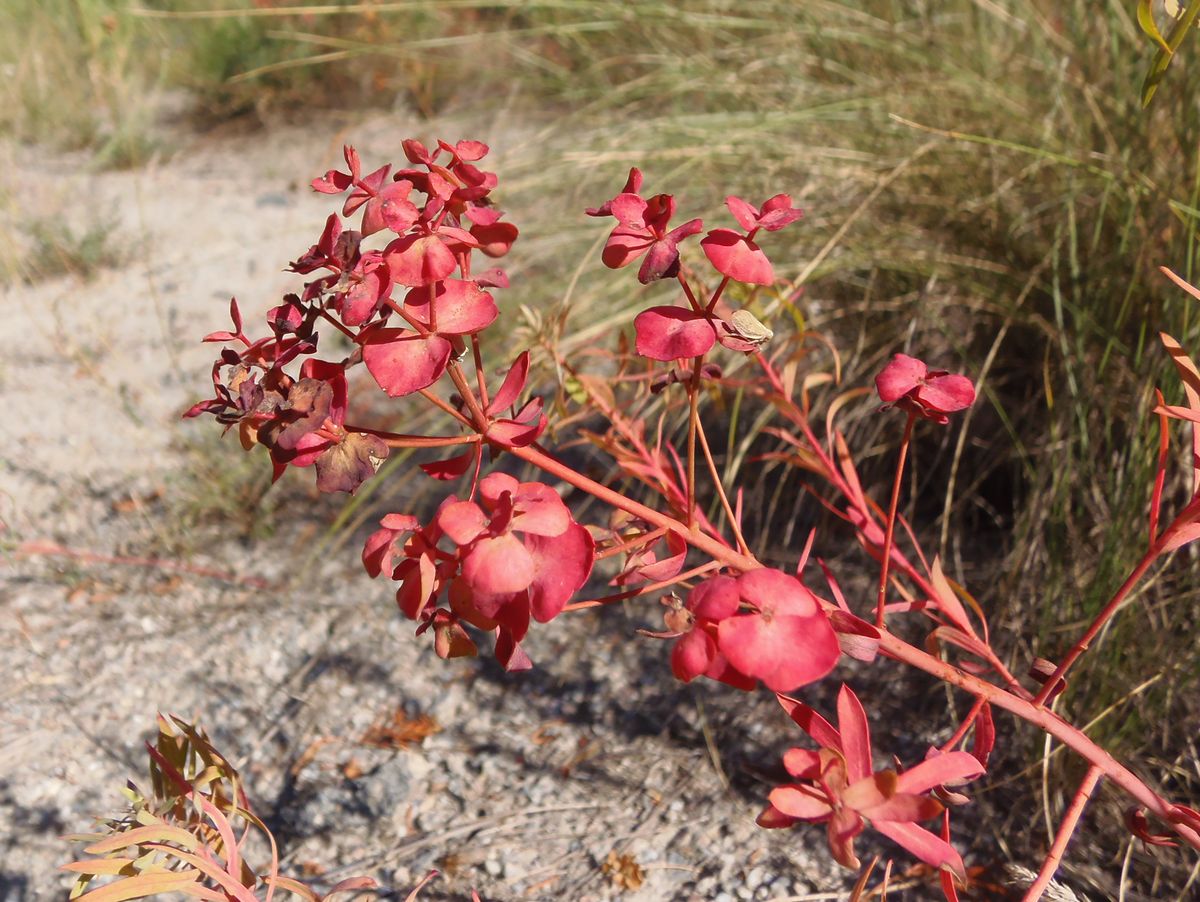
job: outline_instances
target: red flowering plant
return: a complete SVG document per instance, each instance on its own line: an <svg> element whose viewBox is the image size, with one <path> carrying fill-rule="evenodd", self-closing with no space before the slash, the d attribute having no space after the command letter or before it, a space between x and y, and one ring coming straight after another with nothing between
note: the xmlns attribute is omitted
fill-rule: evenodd
<svg viewBox="0 0 1200 902"><path fill-rule="evenodd" d="M287 467L314 467L322 491L355 492L394 448L444 449L448 455L419 465L432 481L457 483L429 518L401 511L386 515L362 552L367 572L395 581L398 607L444 658L475 655L480 638L491 634L499 661L512 672L533 666L522 645L531 626L606 604L640 598L663 601L663 629L639 629L643 637L669 642L669 669L684 682L704 677L749 692L761 683L817 745L783 756L791 781L774 789L759 823L770 828L824 822L835 860L857 869L854 840L868 825L937 871L945 897L954 900L968 872L952 843L950 805L968 801L952 786L981 778L997 735L994 714L1001 710L1044 731L1081 759L1087 770L1026 899L1037 898L1053 876L1084 807L1102 777L1127 794L1134 809L1126 821L1136 836L1200 847L1200 813L1167 799L1045 704L1067 686L1066 673L1156 559L1200 535L1200 494L1161 528L1169 418L1180 418L1200 430L1200 375L1177 344L1164 337L1188 389L1186 408L1160 403L1163 439L1146 556L1117 595L1059 661L1035 668L1040 688L1027 688L996 654L981 607L928 556L897 509L906 457L918 421L944 425L976 400L973 382L899 353L875 379L880 400L907 415L888 507L868 497L833 405L819 434L808 388L831 378L799 373L796 356L768 325L780 303L761 300L778 280L768 254L770 235L802 218L786 193L756 204L732 195L725 204L739 228L706 229L699 218L672 225L678 204L671 194L644 195L636 167L619 193L587 214L615 220L600 259L613 270L639 263L639 282L675 282L677 299L636 313L632 349L625 338L605 372L587 372L547 340L537 349L552 361L561 384L540 382L527 349L497 367L489 336L506 317L492 293L509 285L502 269L477 270L475 257L503 258L519 234L493 203L498 177L478 167L489 151L481 142L403 142L403 169L384 165L364 175L358 152L345 148L345 167L313 180L317 192L347 196L314 243L290 268L310 280L269 312L265 337L247 337L235 302L232 329L206 337L226 345L212 368L214 394L186 414L211 414L247 446L265 445L278 477ZM875 602L848 599L824 562L816 579L807 564L815 537L810 535L793 570L762 563L743 534L743 495L724 481L701 417L701 403L728 388L760 402L777 417L769 431L785 448L763 456L805 470L822 501L881 565ZM793 693L830 676L844 657L878 668L886 660L924 671L970 699L968 712L924 761L905 769L875 766L864 707L847 687L839 693L836 728ZM416 396L442 417L443 427L426 434L393 433L355 425L347 383L359 368L390 398ZM559 435L572 424L612 461L629 492L596 481L542 445L552 411ZM610 558L614 591L575 600ZM572 511L586 497L609 513L580 524ZM329 330L348 340L352 350L316 354ZM540 473L545 482L485 467L485 458ZM928 630L915 644L893 630L898 620ZM668 422L678 413L686 437L677 448ZM726 294L734 282L744 306L734 308ZM940 819L937 834L921 824Z"/></svg>

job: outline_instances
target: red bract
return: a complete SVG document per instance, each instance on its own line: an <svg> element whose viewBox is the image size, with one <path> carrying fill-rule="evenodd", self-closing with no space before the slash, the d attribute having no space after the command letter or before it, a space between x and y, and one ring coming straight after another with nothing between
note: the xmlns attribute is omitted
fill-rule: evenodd
<svg viewBox="0 0 1200 902"><path fill-rule="evenodd" d="M449 586L452 611L461 619L483 630L498 630L497 656L507 669L525 669L529 661L518 645L528 631L530 618L545 623L560 614L568 599L582 587L591 571L595 545L588 531L573 521L568 510L554 490L542 483L521 483L506 474L492 473L478 484L483 506L470 501L451 501L442 507L436 519L437 527L459 547L460 574Z"/></svg>
<svg viewBox="0 0 1200 902"><path fill-rule="evenodd" d="M961 856L945 840L915 823L936 817L944 810L941 803L925 794L943 784L973 779L984 773L984 767L970 754L956 751L936 755L901 773L890 770L874 771L868 725L861 702L845 684L838 695L838 730L799 700L782 695L778 698L790 717L822 747L817 751L793 747L784 755L784 766L799 782L778 787L770 793L768 807L759 815L758 824L770 828L790 827L798 822L826 823L831 851L835 859L846 867L858 869L861 865L854 851L854 839L868 824L932 867L949 869L962 880L967 876Z"/></svg>
<svg viewBox="0 0 1200 902"><path fill-rule="evenodd" d="M752 239L729 229L720 228L710 231L700 244L711 264L722 275L739 282L768 286L774 283L773 267L764 253Z"/></svg>
<svg viewBox="0 0 1200 902"><path fill-rule="evenodd" d="M636 344L637 353L652 360L667 361L682 358L694 358L705 354L717 340L717 333L714 318L685 308L666 306L658 306L644 311L635 318Z"/></svg>
<svg viewBox="0 0 1200 902"><path fill-rule="evenodd" d="M923 361L897 352L892 360L875 378L878 395L886 404L898 406L907 411L943 424L949 421L945 414L968 408L975 401L975 391L971 380L962 375L952 375L945 371L930 371Z"/></svg>
<svg viewBox="0 0 1200 902"><path fill-rule="evenodd" d="M703 227L701 219L694 219L668 231L667 227L675 209L675 201L671 195L661 194L645 199L635 192L621 193L602 206L588 211L590 215L612 215L619 222L610 234L602 255L605 265L614 269L626 266L645 255L645 259L639 269L638 278L643 284L677 275L680 266L678 242L699 232ZM640 188L640 173L633 169L627 187Z"/></svg>
<svg viewBox="0 0 1200 902"><path fill-rule="evenodd" d="M491 294L483 290L477 282L454 279L446 279L433 286L433 301L430 305L430 287L415 288L408 292L404 302L407 310L431 331L444 335L465 335L480 332L498 317L498 310Z"/></svg>
<svg viewBox="0 0 1200 902"><path fill-rule="evenodd" d="M701 674L748 689L758 679L774 691L786 691L820 679L832 670L841 653L836 635L815 597L795 578L777 570L763 568L734 577L716 576L693 589L687 605L695 624L678 642L671 657L675 675L686 682Z"/></svg>
<svg viewBox="0 0 1200 902"><path fill-rule="evenodd" d="M450 341L437 335L423 336L413 331L387 328L372 330L361 335L359 340L363 347L363 360L368 370L382 389L391 397L401 397L432 385L444 372L452 350Z"/></svg>
<svg viewBox="0 0 1200 902"><path fill-rule="evenodd" d="M726 197L726 205L740 225L749 232L759 229L770 231L776 231L803 217L803 211L793 208L790 196L786 194L778 194L767 200L757 209L739 197L733 196Z"/></svg>

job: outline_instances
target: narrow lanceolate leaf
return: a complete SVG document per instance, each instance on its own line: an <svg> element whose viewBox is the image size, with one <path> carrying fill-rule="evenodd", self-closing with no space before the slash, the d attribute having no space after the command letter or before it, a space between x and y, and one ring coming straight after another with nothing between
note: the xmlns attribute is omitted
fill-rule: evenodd
<svg viewBox="0 0 1200 902"><path fill-rule="evenodd" d="M268 877L263 879L267 885L279 888L299 896L309 902L321 902L322 897L306 885L292 878L280 875Z"/></svg>
<svg viewBox="0 0 1200 902"><path fill-rule="evenodd" d="M1171 50L1155 22L1153 11L1153 0L1139 0L1137 8L1137 19L1142 31L1164 51L1170 54Z"/></svg>
<svg viewBox="0 0 1200 902"><path fill-rule="evenodd" d="M933 600L943 615L955 626L972 638L978 638L965 610L949 581L945 576L939 559L936 555L930 569L931 584L936 596Z"/></svg>
<svg viewBox="0 0 1200 902"><path fill-rule="evenodd" d="M777 698L789 717L819 745L826 748L841 750L841 737L838 731L826 720L808 705L792 697L777 692Z"/></svg>
<svg viewBox="0 0 1200 902"><path fill-rule="evenodd" d="M891 821L881 821L873 824L874 829L896 842L920 860L934 868L946 868L961 880L966 881L966 872L961 856L944 840L924 828L912 823Z"/></svg>
<svg viewBox="0 0 1200 902"><path fill-rule="evenodd" d="M200 887L197 881L201 877L199 870L186 870L177 872L167 871L147 873L124 879L87 892L77 898L76 902L122 902L126 900L145 898L164 893L179 892ZM213 898L222 899L221 895L213 892Z"/></svg>
<svg viewBox="0 0 1200 902"><path fill-rule="evenodd" d="M848 776L851 781L861 780L872 773L872 758L868 724L862 704L850 688L843 683L837 701L838 720L841 739L841 749L846 759Z"/></svg>
<svg viewBox="0 0 1200 902"><path fill-rule="evenodd" d="M498 413L512 406L524 389L527 379L529 368L529 352L525 351L518 356L508 371L503 382L488 406L487 413L491 415Z"/></svg>
<svg viewBox="0 0 1200 902"><path fill-rule="evenodd" d="M918 794L928 791L938 785L958 783L976 778L984 773L984 767L975 756L965 752L951 751L929 758L900 774L897 783L898 792Z"/></svg>
<svg viewBox="0 0 1200 902"><path fill-rule="evenodd" d="M1188 405L1191 411L1200 414L1200 370L1176 340L1165 332L1160 334L1160 338L1169 353L1183 383ZM1193 492L1200 491L1200 423L1193 426L1193 465L1194 469Z"/></svg>
<svg viewBox="0 0 1200 902"><path fill-rule="evenodd" d="M59 866L60 870L89 875L117 875L125 868L134 863L134 859L128 858L101 858L96 859L73 862Z"/></svg>
<svg viewBox="0 0 1200 902"><path fill-rule="evenodd" d="M196 836L184 829L163 824L135 828L110 837L86 847L84 851L89 854L101 855L131 846L152 842L169 842L177 844L187 849L197 849L200 843Z"/></svg>

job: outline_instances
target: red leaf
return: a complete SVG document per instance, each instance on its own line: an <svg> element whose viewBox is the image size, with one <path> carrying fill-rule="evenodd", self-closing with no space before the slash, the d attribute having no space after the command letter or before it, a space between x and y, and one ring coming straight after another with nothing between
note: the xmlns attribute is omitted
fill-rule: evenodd
<svg viewBox="0 0 1200 902"><path fill-rule="evenodd" d="M436 322L436 333L447 335L463 335L477 333L492 323L498 317L498 310L491 294L482 290L477 282L454 279L447 279L437 284L433 305ZM429 288L425 287L412 289L405 298L406 308L432 330L434 319L430 317L429 303Z"/></svg>
<svg viewBox="0 0 1200 902"><path fill-rule="evenodd" d="M533 557L519 539L509 532L498 536L481 539L472 546L463 560L462 576L472 588L488 594L500 595L520 592L528 588L533 581L537 572Z"/></svg>
<svg viewBox="0 0 1200 902"><path fill-rule="evenodd" d="M772 807L788 817L797 820L813 821L826 819L832 812L832 808L821 791L798 785L785 785L772 790L768 798Z"/></svg>
<svg viewBox="0 0 1200 902"><path fill-rule="evenodd" d="M470 501L453 501L440 507L436 517L437 526L456 544L462 546L468 545L482 534L489 525L488 518L478 505Z"/></svg>
<svg viewBox="0 0 1200 902"><path fill-rule="evenodd" d="M717 623L737 614L741 601L738 589L738 581L732 577L719 575L700 583L689 594L687 607L697 618Z"/></svg>
<svg viewBox="0 0 1200 902"><path fill-rule="evenodd" d="M971 753L979 762L985 768L995 744L996 733L994 723L989 704L984 701L976 717L974 731L974 738Z"/></svg>
<svg viewBox="0 0 1200 902"><path fill-rule="evenodd" d="M490 402L486 411L489 415L493 415L512 406L525 387L528 374L530 357L529 352L525 351L518 356L510 368L500 388Z"/></svg>
<svg viewBox="0 0 1200 902"><path fill-rule="evenodd" d="M469 469L475 458L476 450L472 449L459 455L454 456L447 459L419 464L421 468L428 475L435 479L446 481L460 477Z"/></svg>
<svg viewBox="0 0 1200 902"><path fill-rule="evenodd" d="M522 650L519 644L507 630L500 629L497 639L495 653L498 660L507 672L518 672L532 669L533 663L526 653Z"/></svg>
<svg viewBox="0 0 1200 902"><path fill-rule="evenodd" d="M349 326L358 326L364 323L373 315L390 291L391 287L389 272L386 267L377 265L369 271L351 273L351 286L341 300L341 313L343 322Z"/></svg>
<svg viewBox="0 0 1200 902"><path fill-rule="evenodd" d="M951 751L930 757L899 775L897 783L897 790L905 793L922 793L942 784L955 784L976 778L985 772L982 764L971 754L959 751Z"/></svg>
<svg viewBox="0 0 1200 902"><path fill-rule="evenodd" d="M400 285L415 287L425 286L449 277L455 269L457 262L454 256L438 236L432 235L407 235L393 241L384 249L384 258L394 282Z"/></svg>
<svg viewBox="0 0 1200 902"><path fill-rule="evenodd" d="M917 824L891 821L881 821L872 825L874 829L896 842L920 860L934 868L947 868L961 880L966 881L965 867L960 855L944 840Z"/></svg>
<svg viewBox="0 0 1200 902"><path fill-rule="evenodd" d="M893 403L921 384L927 374L927 367L921 360L897 352L893 358L875 378L876 388L881 399L886 403Z"/></svg>
<svg viewBox="0 0 1200 902"><path fill-rule="evenodd" d="M839 692L837 704L839 731L841 738L841 749L847 762L847 774L850 781L862 780L873 772L869 728L864 710L858 698L848 686L843 684Z"/></svg>
<svg viewBox="0 0 1200 902"><path fill-rule="evenodd" d="M740 282L768 286L774 283L773 267L767 257L753 241L729 229L714 229L701 242L701 246L713 267L723 275Z"/></svg>
<svg viewBox="0 0 1200 902"><path fill-rule="evenodd" d="M483 225L477 224L472 226L469 231L478 242L480 251L486 256L494 258L501 257L508 253L519 234L517 227L513 223L497 222L491 224Z"/></svg>
<svg viewBox="0 0 1200 902"><path fill-rule="evenodd" d="M672 649L671 656L671 666L674 676L681 681L687 683L708 671L717 655L716 642L702 629L694 629L678 639Z"/></svg>
<svg viewBox="0 0 1200 902"><path fill-rule="evenodd" d="M829 614L830 623L837 635L838 642L842 653L852 658L869 663L876 658L880 641L880 633L873 625L845 611L838 610Z"/></svg>
<svg viewBox="0 0 1200 902"><path fill-rule="evenodd" d="M377 329L360 339L363 344L363 358L367 368L380 386L390 397L401 397L433 384L443 373L449 360L451 349L450 342L439 336L424 338L413 332L400 329Z"/></svg>
<svg viewBox="0 0 1200 902"><path fill-rule="evenodd" d="M669 306L661 306L648 309L639 314L635 320L637 353L654 360L669 361L681 358L699 357L708 351L716 341L716 329L708 317L695 311Z"/></svg>
<svg viewBox="0 0 1200 902"><path fill-rule="evenodd" d="M594 542L589 531L573 521L562 534L551 537L527 534L524 544L534 562L534 576L528 590L532 616L539 622L548 622L560 613L568 600L585 584L591 571L594 557Z"/></svg>
<svg viewBox="0 0 1200 902"><path fill-rule="evenodd" d="M820 746L841 751L841 737L837 730L811 707L797 699L778 693L776 697L790 718Z"/></svg>

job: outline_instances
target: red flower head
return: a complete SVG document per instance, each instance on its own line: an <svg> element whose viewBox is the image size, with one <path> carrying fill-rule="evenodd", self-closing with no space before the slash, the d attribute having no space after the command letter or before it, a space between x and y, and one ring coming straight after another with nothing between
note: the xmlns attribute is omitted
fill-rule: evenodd
<svg viewBox="0 0 1200 902"><path fill-rule="evenodd" d="M541 483L521 483L507 474L492 473L479 482L479 490L485 509L470 501L456 501L443 506L437 515L437 525L459 548L460 576L449 585L451 608L460 619L483 630L499 629L497 655L508 670L530 666L518 644L528 630L530 619L547 623L561 612L568 599L585 584L593 563L594 543L587 530L575 522L554 489Z"/></svg>
<svg viewBox="0 0 1200 902"><path fill-rule="evenodd" d="M888 405L895 405L907 411L942 424L949 422L946 414L968 408L975 401L975 389L970 379L961 375L952 375L945 371L930 371L923 361L897 352L892 360L875 378L878 395Z"/></svg>
<svg viewBox="0 0 1200 902"><path fill-rule="evenodd" d="M632 169L623 192L599 207L587 209L588 215L599 216L612 215L619 222L610 234L602 255L603 262L610 268L622 268L645 255L637 277L644 284L678 274L680 264L678 242L702 230L701 219L694 219L668 231L668 224L675 211L675 201L672 195L661 194L645 199L639 193L642 180L640 171Z"/></svg>
<svg viewBox="0 0 1200 902"><path fill-rule="evenodd" d="M856 870L860 865L852 844L868 823L933 868L947 868L965 880L965 868L960 855L945 840L915 823L937 817L943 810L942 803L924 794L944 784L971 779L984 773L984 768L974 756L957 750L932 757L901 773L890 770L874 771L868 725L861 702L845 684L838 696L839 731L807 705L787 696L777 696L790 717L822 747L817 751L794 747L784 755L784 766L798 782L774 788L769 797L769 805L758 818L758 825L769 828L789 827L798 822L826 823L831 851L838 863Z"/></svg>
<svg viewBox="0 0 1200 902"><path fill-rule="evenodd" d="M719 575L703 582L691 591L686 607L690 614L690 628L678 641L672 653L672 668L677 677L686 682L702 674L741 688L752 688L757 679L775 691L787 691L820 679L832 669L841 654L836 635L815 597L795 578L778 570L763 568L732 577Z"/></svg>

